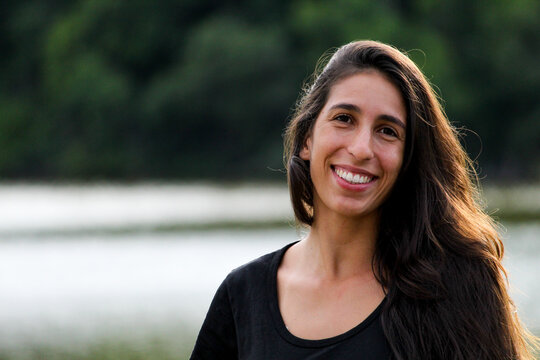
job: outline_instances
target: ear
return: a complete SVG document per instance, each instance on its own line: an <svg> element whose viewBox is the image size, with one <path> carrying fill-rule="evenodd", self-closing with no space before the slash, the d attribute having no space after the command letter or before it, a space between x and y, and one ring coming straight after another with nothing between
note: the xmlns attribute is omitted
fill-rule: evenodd
<svg viewBox="0 0 540 360"><path fill-rule="evenodd" d="M304 145L299 154L300 158L306 161L309 161L311 156L311 150L312 144L311 137L308 137L304 143Z"/></svg>

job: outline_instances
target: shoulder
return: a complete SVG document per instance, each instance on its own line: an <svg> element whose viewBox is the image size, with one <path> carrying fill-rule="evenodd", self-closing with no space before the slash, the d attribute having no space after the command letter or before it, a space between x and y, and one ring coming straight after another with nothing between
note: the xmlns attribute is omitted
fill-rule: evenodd
<svg viewBox="0 0 540 360"><path fill-rule="evenodd" d="M277 269L286 250L295 243L291 243L280 249L264 255L232 270L225 279L223 284L231 291L235 292L244 290L248 286L261 285L265 284L268 279L269 274Z"/></svg>

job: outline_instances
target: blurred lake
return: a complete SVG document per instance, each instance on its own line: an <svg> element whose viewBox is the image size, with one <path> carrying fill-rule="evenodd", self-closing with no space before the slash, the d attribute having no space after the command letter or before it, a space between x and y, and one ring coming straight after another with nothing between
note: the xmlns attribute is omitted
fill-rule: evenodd
<svg viewBox="0 0 540 360"><path fill-rule="evenodd" d="M7 351L37 346L68 347L83 347L104 339L113 338L135 343L157 338L185 353L189 352L217 286L233 268L298 239L302 236L292 225L292 217L286 188L273 185L249 185L222 187L207 185L188 185L178 186L153 184L142 186L122 186L100 185L90 186L0 185L0 239L0 350ZM540 263L539 220L503 224L506 250L505 264L509 271L512 293L523 321L537 333L540 328ZM257 228L244 228L235 224L255 223Z"/></svg>

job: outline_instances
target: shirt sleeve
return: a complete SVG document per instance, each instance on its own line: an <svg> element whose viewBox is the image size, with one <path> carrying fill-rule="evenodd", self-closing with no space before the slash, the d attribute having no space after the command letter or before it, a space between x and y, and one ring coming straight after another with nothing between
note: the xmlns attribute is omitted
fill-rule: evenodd
<svg viewBox="0 0 540 360"><path fill-rule="evenodd" d="M196 341L194 349L189 360L224 359L238 359L236 332L226 280L225 280L218 289L213 299Z"/></svg>

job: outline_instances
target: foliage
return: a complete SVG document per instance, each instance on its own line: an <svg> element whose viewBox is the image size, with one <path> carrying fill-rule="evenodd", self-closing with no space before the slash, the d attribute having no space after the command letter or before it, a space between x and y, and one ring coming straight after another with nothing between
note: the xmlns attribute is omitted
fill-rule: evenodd
<svg viewBox="0 0 540 360"><path fill-rule="evenodd" d="M169 343L156 339L147 340L143 343L137 343L113 339L115 340L103 341L88 345L83 345L78 348L72 346L60 345L31 345L21 349L16 348L7 350L0 350L0 360L33 360L37 359L50 360L115 360L119 359L132 360L159 360L188 359L192 349L192 344L183 346L179 349Z"/></svg>
<svg viewBox="0 0 540 360"><path fill-rule="evenodd" d="M283 173L268 170L281 168L281 135L298 93L323 51L356 39L366 38L385 41L409 52L441 93L448 115L457 126L470 129L463 140L473 159L479 156L483 175L498 179L538 179L540 175L540 104L537 99L540 88L540 2L533 0L474 2L463 0L440 2L431 0L339 1L210 1L206 0L160 1L136 0L128 2L105 0L83 1L5 0L0 7L0 141L3 150L0 159L0 173L4 179L132 179L155 178L182 179L203 177L212 179L283 178Z"/></svg>

